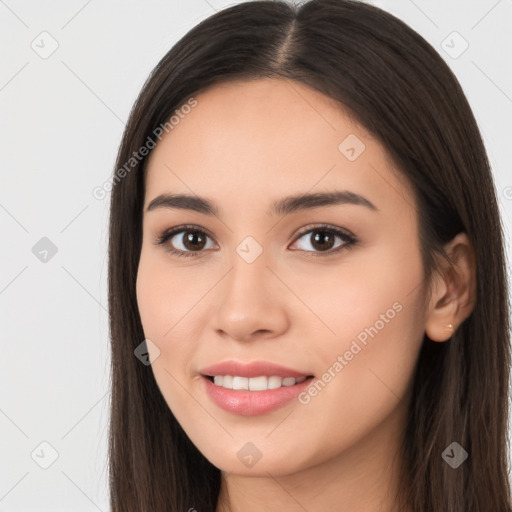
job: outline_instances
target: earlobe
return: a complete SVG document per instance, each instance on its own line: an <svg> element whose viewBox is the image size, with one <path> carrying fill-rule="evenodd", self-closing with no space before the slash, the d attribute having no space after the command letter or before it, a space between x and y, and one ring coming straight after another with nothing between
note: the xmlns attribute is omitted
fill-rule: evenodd
<svg viewBox="0 0 512 512"><path fill-rule="evenodd" d="M434 281L425 324L425 332L429 339L436 342L448 341L461 323L472 313L476 300L476 261L474 249L466 233L458 233L444 248L450 260L441 259L438 271L433 274Z"/></svg>
<svg viewBox="0 0 512 512"><path fill-rule="evenodd" d="M425 332L430 340L437 342L443 342L449 340L455 331L454 325L450 324L443 325L441 324L434 324L430 326L428 324L425 329Z"/></svg>

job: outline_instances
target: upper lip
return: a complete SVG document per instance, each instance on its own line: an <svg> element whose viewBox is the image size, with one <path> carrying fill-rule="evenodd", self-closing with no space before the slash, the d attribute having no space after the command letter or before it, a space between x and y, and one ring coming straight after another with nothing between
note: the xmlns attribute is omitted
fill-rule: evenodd
<svg viewBox="0 0 512 512"><path fill-rule="evenodd" d="M233 360L229 360L203 368L200 373L206 376L215 376L226 375L248 377L269 376L291 377L298 378L304 376L310 376L310 373L304 373L298 370L289 368L267 361L256 361L245 363Z"/></svg>

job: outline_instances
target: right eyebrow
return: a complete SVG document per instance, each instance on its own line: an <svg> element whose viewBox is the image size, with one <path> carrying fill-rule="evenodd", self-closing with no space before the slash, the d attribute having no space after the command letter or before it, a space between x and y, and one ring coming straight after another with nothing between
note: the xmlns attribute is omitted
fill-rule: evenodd
<svg viewBox="0 0 512 512"><path fill-rule="evenodd" d="M148 212L160 208L169 208L171 209L176 208L194 211L212 216L218 216L218 208L210 201L201 197L184 194L161 194L152 200L149 204L146 210Z"/></svg>

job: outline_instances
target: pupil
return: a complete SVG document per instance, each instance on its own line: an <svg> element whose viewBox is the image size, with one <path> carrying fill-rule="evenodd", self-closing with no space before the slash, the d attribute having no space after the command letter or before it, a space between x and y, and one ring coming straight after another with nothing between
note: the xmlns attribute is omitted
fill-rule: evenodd
<svg viewBox="0 0 512 512"><path fill-rule="evenodd" d="M332 247L333 243L333 238L329 232L325 231L317 231L315 235L313 236L313 240L314 240L312 244L316 249L329 249ZM323 244L328 243L328 247L327 247ZM317 234L320 233L320 235Z"/></svg>
<svg viewBox="0 0 512 512"><path fill-rule="evenodd" d="M204 241L205 243L204 237L202 237L200 233L190 231L186 234L184 244L187 249L193 250L197 250L202 248L204 247ZM201 239L202 243L197 241ZM199 243L200 247L197 246Z"/></svg>

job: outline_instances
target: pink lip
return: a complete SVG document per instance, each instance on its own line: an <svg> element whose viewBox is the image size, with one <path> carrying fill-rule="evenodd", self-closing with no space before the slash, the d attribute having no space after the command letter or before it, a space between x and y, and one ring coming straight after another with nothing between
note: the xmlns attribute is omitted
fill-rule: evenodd
<svg viewBox="0 0 512 512"><path fill-rule="evenodd" d="M260 391L236 390L227 389L216 385L207 377L203 375L200 380L205 387L205 391L212 401L219 407L228 412L244 416L253 416L268 413L281 407L295 398L308 387L314 378L308 378L302 382L291 386L285 386L275 389ZM235 373L235 375L245 376L239 373ZM258 373L255 377L263 374ZM216 373L217 376L223 373Z"/></svg>
<svg viewBox="0 0 512 512"><path fill-rule="evenodd" d="M305 373L266 361L257 361L249 363L243 363L232 360L228 360L202 369L199 373L206 376L227 375L247 377L269 376L291 377L298 378L302 376L308 376L312 373Z"/></svg>

